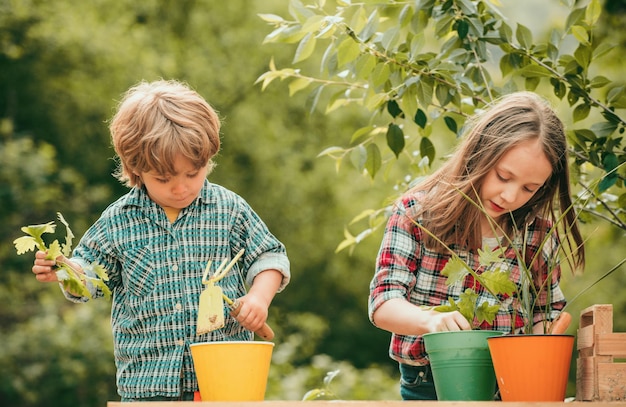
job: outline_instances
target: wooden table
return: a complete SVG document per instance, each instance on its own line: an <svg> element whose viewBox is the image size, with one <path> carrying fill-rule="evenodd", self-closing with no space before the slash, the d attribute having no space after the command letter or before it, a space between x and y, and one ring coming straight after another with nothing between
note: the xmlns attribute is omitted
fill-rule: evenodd
<svg viewBox="0 0 626 407"><path fill-rule="evenodd" d="M183 402L149 402L141 403L141 407L406 407L409 405L419 405L419 407L493 407L502 406L503 402L495 402L491 401L487 402L445 401L438 402L436 401L343 401L339 400L325 401L273 401L272 400L257 402L195 402L191 401ZM504 407L626 407L626 401L606 402L583 402L576 401L563 403L551 402L506 402ZM138 406L134 403L108 402L107 407L123 407Z"/></svg>

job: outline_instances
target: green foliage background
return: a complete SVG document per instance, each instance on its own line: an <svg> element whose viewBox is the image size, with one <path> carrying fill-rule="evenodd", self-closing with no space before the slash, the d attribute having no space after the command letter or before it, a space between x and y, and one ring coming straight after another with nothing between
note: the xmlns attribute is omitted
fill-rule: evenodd
<svg viewBox="0 0 626 407"><path fill-rule="evenodd" d="M267 399L300 400L306 391L319 386L329 370L341 370L330 386L338 399L398 399L396 364L387 359L388 334L373 327L367 319L366 300L380 235L375 234L361 242L353 252L335 250L344 237L344 228L361 209L378 206L397 190L382 177L372 180L356 174L346 162L336 171L333 161L316 156L370 120L359 109L349 108L328 116L311 109L312 104L303 93L289 97L276 85L262 91L253 82L267 70L271 56L279 62L292 60L292 51L280 45L261 43L270 30L257 13L287 14L287 2L275 0L214 2L207 0L150 1L114 0L79 2L68 0L0 0L0 263L3 271L0 275L0 406L104 406L107 400L117 400L107 301L76 305L65 301L57 286L37 284L30 271L32 257L16 255L12 244L22 225L49 222L61 211L79 237L107 205L127 190L110 175L115 165L106 125L122 92L141 79L175 78L187 81L213 104L223 118L223 147L211 179L243 195L286 245L292 262L293 280L287 290L276 297L269 319L277 335ZM623 256L623 231L589 225L589 271L581 278L566 277L564 291L575 292ZM622 271L608 283L603 281L578 300L571 313L594 303L614 303L616 330L626 331L626 301L619 289L626 281ZM605 19L606 35L624 43L621 27L624 9L616 8L611 21ZM436 140L441 149L449 148L454 139ZM613 69L623 66L616 58Z"/></svg>

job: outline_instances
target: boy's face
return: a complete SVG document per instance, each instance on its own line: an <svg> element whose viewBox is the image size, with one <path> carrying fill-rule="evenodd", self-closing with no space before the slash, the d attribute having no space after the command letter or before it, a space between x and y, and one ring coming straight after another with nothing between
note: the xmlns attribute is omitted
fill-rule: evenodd
<svg viewBox="0 0 626 407"><path fill-rule="evenodd" d="M170 208L180 210L190 205L197 197L203 185L207 172L207 167L195 168L191 161L179 155L175 158L173 166L175 170L175 174L159 174L153 171L145 172L139 174L151 199L165 209Z"/></svg>
<svg viewBox="0 0 626 407"><path fill-rule="evenodd" d="M552 172L552 167L538 140L530 140L508 150L487 174L482 185L480 196L481 201L488 215L495 220L502 216L518 209L528 202L531 198L548 179ZM490 227L487 226L487 230L482 231L489 234ZM485 223L483 229L489 224Z"/></svg>

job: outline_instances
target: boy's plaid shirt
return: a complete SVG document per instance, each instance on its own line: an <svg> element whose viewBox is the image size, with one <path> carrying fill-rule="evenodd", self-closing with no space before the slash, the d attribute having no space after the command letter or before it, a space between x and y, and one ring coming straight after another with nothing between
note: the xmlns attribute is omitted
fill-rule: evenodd
<svg viewBox="0 0 626 407"><path fill-rule="evenodd" d="M424 232L407 217L407 213L414 213L419 197L414 196L403 198L395 207L388 221L377 259L375 274L370 284L370 293L368 307L371 322L373 314L385 301L395 298L405 299L418 306L435 306L449 303L450 296L456 300L465 289L476 286L473 277L469 274L464 281L449 287L446 284L446 277L440 274L450 256L427 249L424 245L422 239ZM541 272L544 278L549 271L545 264L555 264L555 257L558 253L558 240L552 233L547 242L542 243L550 229L551 223L544 219L538 218L527 227L526 242L526 259L533 259L539 249L543 251L533 265L540 264L544 267L533 267L533 273ZM391 358L399 362L411 365L423 365L429 363L424 348L422 336L392 334L389 352ZM519 302L513 297L502 296L500 309L492 325L482 324L480 329L491 329L509 333L512 329L512 321L515 317L515 331L522 327L525 316ZM558 264L552 269L549 319L554 319L565 305L565 300L559 285L561 270ZM503 271L510 270L513 282L520 287L522 275L517 264L516 249L508 246L504 255L504 261L492 264L480 271L499 268ZM478 270L480 266L478 254L461 250L453 244L451 249L474 270ZM538 323L545 317L541 309L549 300L545 289L536 304L533 320ZM499 302L477 282L478 304L488 301L491 306ZM516 246L521 247L521 236L515 240Z"/></svg>
<svg viewBox="0 0 626 407"><path fill-rule="evenodd" d="M219 284L227 296L234 299L246 294L244 281L249 285L259 272L268 269L277 269L283 273L281 291L290 279L289 261L283 244L271 234L264 223L241 197L222 187L206 182L195 202L182 210L177 220L171 224L163 210L152 201L143 189L134 188L106 209L99 219L87 231L74 251L72 260L80 264L96 262L105 267L110 277L109 286L113 292L111 321L113 332L118 391L123 398L176 397L181 392L191 392L198 389L189 348L190 343L229 340L253 340L253 334L246 330L227 314L224 328L202 335L195 335L199 296L204 287L201 281L207 262L211 259L213 272L224 259L231 260L242 247L245 252L239 263L242 269L237 264ZM68 299L86 302L87 298L73 298L66 292ZM93 292L94 297L102 296L102 292Z"/></svg>

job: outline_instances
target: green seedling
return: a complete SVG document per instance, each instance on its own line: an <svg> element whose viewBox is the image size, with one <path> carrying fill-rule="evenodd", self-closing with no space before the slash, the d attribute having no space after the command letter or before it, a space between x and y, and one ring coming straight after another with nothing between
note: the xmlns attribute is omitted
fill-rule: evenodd
<svg viewBox="0 0 626 407"><path fill-rule="evenodd" d="M462 280L469 274L474 275L474 280L482 285L493 295L498 299L498 294L512 295L516 289L515 284L509 279L510 271L503 271L499 268L485 271L479 274L473 270L462 260L454 254L443 268L442 274L447 277L446 284L450 286ZM501 304L490 305L487 301L477 305L478 295L473 288L467 288L457 299L449 298L449 304L437 306L435 310L441 312L459 311L475 329L474 323L480 324L485 321L492 325ZM478 249L479 261L482 267L500 260L501 249L489 250Z"/></svg>
<svg viewBox="0 0 626 407"><path fill-rule="evenodd" d="M323 387L310 390L304 395L302 401L308 401L331 400L336 400L336 396L329 387L333 379L339 374L340 370L335 370L327 373L323 381Z"/></svg>
<svg viewBox="0 0 626 407"><path fill-rule="evenodd" d="M111 292L106 283L108 276L106 270L100 265L94 262L84 268L83 272L75 269L69 264L62 260L71 256L72 247L74 235L70 228L68 223L59 211L57 215L60 222L64 225L66 232L65 240L62 245L57 239L48 245L43 239L43 234L51 234L55 233L57 225L52 221L44 224L24 226L20 229L27 235L18 238L13 241L18 255L21 255L31 251L39 250L47 252L46 259L55 260L57 269L56 274L57 278L62 284L64 289L75 295L91 298L91 293L87 287L87 283L91 284L102 291L106 298L110 298ZM92 277L85 272L92 271L98 277Z"/></svg>

